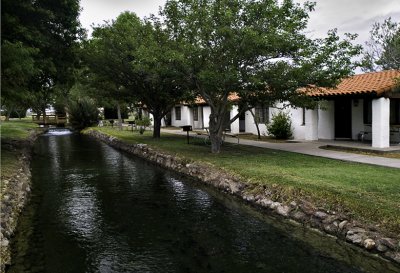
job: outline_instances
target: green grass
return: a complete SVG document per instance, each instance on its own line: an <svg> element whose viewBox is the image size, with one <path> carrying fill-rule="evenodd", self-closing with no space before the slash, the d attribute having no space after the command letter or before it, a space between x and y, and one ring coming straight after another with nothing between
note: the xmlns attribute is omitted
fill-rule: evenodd
<svg viewBox="0 0 400 273"><path fill-rule="evenodd" d="M31 122L31 118L27 118L21 120L13 119L9 121L1 121L0 125L1 133L1 178L2 180L6 179L10 177L15 173L18 168L18 157L20 153L20 148L23 146L19 144L29 137L32 131L39 126Z"/></svg>
<svg viewBox="0 0 400 273"><path fill-rule="evenodd" d="M355 218L380 226L380 228L396 232L400 232L400 170L396 169L342 161L310 156L287 152L241 145L225 144L220 154L211 154L209 146L204 145L203 141L199 139L191 139L191 144L186 144L186 138L182 136L163 134L161 139L157 140L153 139L150 131L141 136L137 132L121 131L110 128L93 128L106 133L115 136L129 143L145 143L156 149L193 160L209 163L217 167L236 175L247 181L258 186L268 185L276 189L276 197L282 200L309 199L328 209L341 209Z"/></svg>
<svg viewBox="0 0 400 273"><path fill-rule="evenodd" d="M28 137L31 132L33 129L38 127L38 125L30 121L32 120L27 118L28 119L17 120L3 121L2 120L0 124L1 132L1 138L4 139L13 139L20 140Z"/></svg>

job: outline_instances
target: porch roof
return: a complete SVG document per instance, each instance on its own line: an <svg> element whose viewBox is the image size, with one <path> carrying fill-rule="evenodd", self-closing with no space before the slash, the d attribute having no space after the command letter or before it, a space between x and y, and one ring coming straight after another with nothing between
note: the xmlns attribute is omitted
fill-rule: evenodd
<svg viewBox="0 0 400 273"><path fill-rule="evenodd" d="M309 96L318 97L328 96L349 95L372 94L379 96L382 96L384 93L393 91L396 85L395 79L400 77L400 70L386 70L386 71L366 73L353 76L342 80L336 88L331 88L311 87L306 89L305 91Z"/></svg>
<svg viewBox="0 0 400 273"><path fill-rule="evenodd" d="M237 93L230 93L228 97L228 101L234 102L239 100L240 98ZM205 104L206 104L206 102L203 98L199 96L199 97L196 98L195 103L196 104L200 105Z"/></svg>

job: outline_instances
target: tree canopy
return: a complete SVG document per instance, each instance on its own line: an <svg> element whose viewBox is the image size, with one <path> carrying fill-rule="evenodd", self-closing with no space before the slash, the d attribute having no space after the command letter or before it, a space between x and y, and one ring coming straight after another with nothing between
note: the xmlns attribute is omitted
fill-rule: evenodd
<svg viewBox="0 0 400 273"><path fill-rule="evenodd" d="M366 47L363 53L362 65L363 71L374 71L394 69L400 69L400 23L392 21L390 17L381 22L383 23L377 22L372 26L370 33L370 40L366 43Z"/></svg>
<svg viewBox="0 0 400 273"><path fill-rule="evenodd" d="M349 35L342 41L334 30L330 31L325 39L310 39L304 33L308 19L308 13L314 9L314 4L309 2L301 6L290 0L279 1L256 0L252 1L240 0L168 0L163 11L166 27L171 33L171 37L183 44L187 69L186 74L192 85L195 93L201 96L212 109L209 122L212 151L218 153L220 149L219 144L230 107L228 97L231 92L235 92L240 96L243 112L251 106L251 102L263 100L287 100L295 103L299 95L298 88L311 84L327 87L333 86L353 71L352 57L360 52L360 47L352 45L355 35ZM228 121L233 122L240 114Z"/></svg>
<svg viewBox="0 0 400 273"><path fill-rule="evenodd" d="M51 101L57 87L62 90L68 89L74 80L73 69L78 61L76 53L79 47L78 42L83 34L78 18L80 9L78 0L53 1L47 0L28 1L24 0L19 1L5 0L2 4L2 103L9 107L17 100L22 101L30 107L42 112Z"/></svg>
<svg viewBox="0 0 400 273"><path fill-rule="evenodd" d="M117 19L109 23L96 27L93 33L93 38L86 43L86 61L90 71L97 80L92 82L98 85L100 81L115 86L104 91L116 96L122 89L125 93L120 98L133 98L138 101L154 116L154 137L160 137L161 120L175 104L186 98L187 91L184 87L182 77L182 64L183 56L180 50L180 44L170 38L160 22L155 16L142 21L133 13L126 12L119 15Z"/></svg>

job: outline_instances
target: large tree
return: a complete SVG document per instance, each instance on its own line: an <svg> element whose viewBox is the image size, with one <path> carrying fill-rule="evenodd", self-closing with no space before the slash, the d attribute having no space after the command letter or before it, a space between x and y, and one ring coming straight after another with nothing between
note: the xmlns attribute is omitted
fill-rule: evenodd
<svg viewBox="0 0 400 273"><path fill-rule="evenodd" d="M381 23L377 22L372 26L372 30L370 32L370 40L366 43L366 47L363 53L362 65L363 71L375 71L393 69L400 69L400 23L392 21L393 20L389 17Z"/></svg>
<svg viewBox="0 0 400 273"><path fill-rule="evenodd" d="M136 58L136 54L142 34L143 25L140 19L134 13L125 12L118 16L117 19L95 27L91 39L85 42L83 52L85 65L89 68L84 73L85 77L83 82L90 86L89 93L96 98L98 102L104 106L108 106L117 107L120 114L120 104L128 103L137 99L138 92L134 86L136 78L132 70L131 62ZM119 125L122 120L119 113Z"/></svg>
<svg viewBox="0 0 400 273"><path fill-rule="evenodd" d="M308 12L313 10L314 4L307 2L303 7L288 0L280 1L264 0L169 0L166 4L163 13L167 29L171 31L171 37L183 44L185 59L188 67L187 75L194 87L194 91L203 98L211 108L209 123L213 154L219 152L223 129L227 122L233 122L240 114L228 121L227 115L231 106L228 97L231 92L236 92L241 100L241 112L251 106L246 102L263 101L284 100L295 101L298 97L298 88L311 84L322 86L333 86L342 78L351 73L353 67L350 58L359 52L359 48L352 45L351 41L355 37L350 35L346 40L340 40L335 31L329 32L326 39L310 40L304 33L308 19Z"/></svg>
<svg viewBox="0 0 400 273"><path fill-rule="evenodd" d="M168 33L157 18L153 17L145 21L145 34L142 38L142 43L137 52L137 59L132 63L133 71L138 78L135 86L138 88L140 101L144 103L149 112L153 115L154 123L153 138L160 138L161 123L162 119L175 105L184 101L189 102L193 97L189 94L184 75L184 57L182 44L170 38Z"/></svg>
<svg viewBox="0 0 400 273"><path fill-rule="evenodd" d="M33 1L23 0L19 1L5 0L2 3L2 50L2 74L4 78L3 93L4 101L12 101L16 98L21 97L28 102L29 106L42 113L50 102L51 103L56 90L63 90L59 93L66 94L74 81L73 70L77 63L76 52L78 45L78 41L83 34L78 18L80 9L78 0L53 1L49 0L41 0ZM7 56L11 53L16 55Z"/></svg>
<svg viewBox="0 0 400 273"><path fill-rule="evenodd" d="M130 100L134 99L142 103L153 116L154 120L153 137L160 138L161 120L175 104L183 100L187 90L182 87L182 69L183 55L179 49L180 45L170 38L160 22L154 17L142 21L134 13L124 12L116 20L97 27L94 30L92 39L86 43L86 62L91 73L99 79L93 83L105 82L112 83L116 88L108 88L109 99L117 98L121 91L125 92L121 99Z"/></svg>

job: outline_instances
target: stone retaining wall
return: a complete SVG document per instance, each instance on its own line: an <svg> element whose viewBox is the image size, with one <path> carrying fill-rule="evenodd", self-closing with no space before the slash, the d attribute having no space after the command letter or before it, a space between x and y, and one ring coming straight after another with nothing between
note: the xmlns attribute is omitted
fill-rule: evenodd
<svg viewBox="0 0 400 273"><path fill-rule="evenodd" d="M38 135L37 133L33 133L27 140L21 141L15 141L8 143L2 143L2 145L11 145L19 155L17 167L13 175L4 179L2 178L1 185L2 183L2 188L0 204L1 207L0 212L0 272L4 272L6 265L10 264L11 260L10 245L10 241L16 229L18 218L28 199L31 188L31 178L30 165L32 146Z"/></svg>
<svg viewBox="0 0 400 273"><path fill-rule="evenodd" d="M223 191L237 196L250 203L255 206L262 207L270 212L295 221L301 223L306 226L317 229L358 246L370 252L379 254L383 257L400 264L400 242L398 237L381 234L375 230L353 220L344 214L323 210L317 207L310 202L304 201L293 201L289 203L280 202L273 200L275 195L273 187L269 188L264 186L261 194L259 190L255 190L255 185L247 184L221 170L206 164L200 164L192 161L156 151L145 144L128 144L116 138L94 130L89 130L87 134L108 144L113 147L135 155L156 163L161 166L196 178Z"/></svg>

